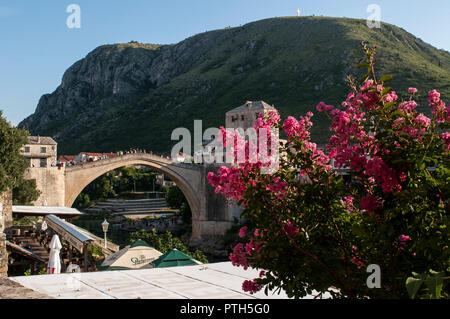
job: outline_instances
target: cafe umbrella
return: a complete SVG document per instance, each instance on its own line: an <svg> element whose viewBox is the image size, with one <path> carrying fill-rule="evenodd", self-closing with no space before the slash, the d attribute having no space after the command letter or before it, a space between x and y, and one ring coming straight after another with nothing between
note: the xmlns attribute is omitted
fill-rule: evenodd
<svg viewBox="0 0 450 319"><path fill-rule="evenodd" d="M60 251L62 247L60 240L58 235L55 234L52 238L52 239L49 246L50 250L49 261L48 260L47 270L47 274L59 274L61 271L61 266Z"/></svg>
<svg viewBox="0 0 450 319"><path fill-rule="evenodd" d="M146 266L163 254L142 240L137 240L132 244L113 254L105 258L105 260L100 264L99 270L104 271L119 270L140 269Z"/></svg>
<svg viewBox="0 0 450 319"><path fill-rule="evenodd" d="M151 265L155 268L160 268L180 266L194 265L203 264L180 251L176 249L173 249L161 256L156 260L151 263Z"/></svg>

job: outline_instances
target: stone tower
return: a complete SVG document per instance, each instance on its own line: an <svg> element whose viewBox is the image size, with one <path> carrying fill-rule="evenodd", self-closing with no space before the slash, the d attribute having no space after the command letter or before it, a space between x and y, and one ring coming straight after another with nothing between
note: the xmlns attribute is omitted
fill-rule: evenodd
<svg viewBox="0 0 450 319"><path fill-rule="evenodd" d="M263 101L247 101L245 104L231 110L226 113L226 128L232 128L234 129L241 128L245 130L252 127L261 112L265 114L270 111L276 109L270 105Z"/></svg>
<svg viewBox="0 0 450 319"><path fill-rule="evenodd" d="M24 145L21 150L22 155L29 161L29 168L25 171L24 178L28 180L36 180L36 186L41 192L40 196L33 204L37 206L64 206L64 192L65 188L64 181L64 167L57 167L57 144L51 137L37 136L29 136L27 144Z"/></svg>

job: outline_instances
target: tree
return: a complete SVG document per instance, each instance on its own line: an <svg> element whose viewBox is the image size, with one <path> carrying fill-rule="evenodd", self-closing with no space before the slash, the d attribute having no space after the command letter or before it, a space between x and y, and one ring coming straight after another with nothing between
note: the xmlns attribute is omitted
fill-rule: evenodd
<svg viewBox="0 0 450 319"><path fill-rule="evenodd" d="M243 282L243 290L253 293L260 290L284 289L288 296L299 298L316 291L320 294L328 293L338 298L404 298L415 295L423 282L430 283L424 296L449 297L448 286L443 285L449 264L449 215L450 175L449 163L450 145L450 106L445 104L436 90L430 91L427 96L432 118L417 112L414 99L417 89L409 88L409 100L401 101L393 89L384 85L392 78L387 76L376 79L374 57L376 48L370 49L361 44L365 55L359 67L368 69L358 85L352 77L348 78L350 92L340 108L320 102L316 109L329 115L333 134L328 142L326 154L311 142L310 135L312 112L296 119L290 116L282 124L276 110L257 119L254 128L269 131L270 145L276 136L270 134L274 129L283 129L288 139L286 143L281 143L278 171L266 175L262 169L274 163L262 161L257 152L255 156L250 150L259 149L242 138L238 132L231 132L222 128L224 146L231 142L231 151L243 149L246 155L244 162L236 162L232 167L221 167L217 174L210 173L207 180L225 197L235 200L244 207L243 216L254 228L242 227L239 236L246 241L236 245L230 258L234 266L262 268L259 278ZM368 284L368 269L381 269L381 287L375 288ZM332 162L337 168L349 170L351 181L347 182L332 167Z"/></svg>
<svg viewBox="0 0 450 319"><path fill-rule="evenodd" d="M28 180L22 179L17 186L13 187L13 203L16 205L32 205L32 201L33 202L39 198L40 192L36 187L36 180Z"/></svg>
<svg viewBox="0 0 450 319"><path fill-rule="evenodd" d="M36 188L36 180L25 180L23 177L28 164L25 158L20 152L20 150L27 141L28 131L14 127L2 116L2 111L0 111L0 194L8 189L11 189L13 193L13 200L14 204L29 205L38 198L40 193Z"/></svg>
<svg viewBox="0 0 450 319"><path fill-rule="evenodd" d="M85 188L78 196L74 204L74 207L81 209L87 208L99 200L114 197L115 193L111 180L114 178L112 173L108 173L101 176L96 179Z"/></svg>
<svg viewBox="0 0 450 319"><path fill-rule="evenodd" d="M186 198L181 190L178 186L173 186L168 189L166 197L167 204L172 208L181 210L183 221L185 223L190 223L192 218L192 213L189 205Z"/></svg>
<svg viewBox="0 0 450 319"><path fill-rule="evenodd" d="M26 159L21 155L20 151L21 147L27 142L28 131L14 127L2 116L2 112L0 109L0 193L18 186L22 184L24 172L28 165Z"/></svg>

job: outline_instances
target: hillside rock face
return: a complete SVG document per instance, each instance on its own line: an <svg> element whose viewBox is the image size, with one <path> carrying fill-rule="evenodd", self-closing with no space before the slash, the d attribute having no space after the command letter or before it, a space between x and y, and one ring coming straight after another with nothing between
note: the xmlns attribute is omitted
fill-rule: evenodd
<svg viewBox="0 0 450 319"><path fill-rule="evenodd" d="M403 30L388 24L382 24L382 29L369 29L363 20L315 17L269 19L248 24L242 27L224 29L199 34L174 45L154 45L134 42L100 46L65 71L61 84L53 93L42 96L34 113L18 125L27 128L31 134L52 136L58 143L61 153L77 153L81 151L112 151L132 147L140 147L159 152L169 152L172 144L170 139L171 131L177 127L192 128L194 119L202 119L204 127L224 125L224 113L248 100L264 100L278 108L282 115L301 115L311 110L321 101L338 104L346 96L345 75L359 72L355 67L361 55L358 42L364 40L378 45L379 71L394 75L393 87L400 93L399 88L406 92L407 86L417 86L423 95L431 88L439 89L445 98L449 96L450 56L448 52L436 49ZM314 122L313 139L322 143L326 140L329 122L319 114Z"/></svg>

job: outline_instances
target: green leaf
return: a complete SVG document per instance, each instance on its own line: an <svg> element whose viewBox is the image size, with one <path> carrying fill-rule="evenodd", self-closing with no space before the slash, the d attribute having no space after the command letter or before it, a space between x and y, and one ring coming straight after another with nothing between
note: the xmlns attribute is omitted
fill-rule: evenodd
<svg viewBox="0 0 450 319"><path fill-rule="evenodd" d="M368 71L366 74L362 76L361 81L361 83L367 82L365 81L369 78L370 74Z"/></svg>
<svg viewBox="0 0 450 319"><path fill-rule="evenodd" d="M381 94L382 92L382 95L384 95L391 91L393 89L390 87L386 87L382 90Z"/></svg>
<svg viewBox="0 0 450 319"><path fill-rule="evenodd" d="M414 298L422 285L422 284L424 281L424 279L422 278L418 279L413 277L408 277L406 281L406 287L409 295L411 299L415 299Z"/></svg>
<svg viewBox="0 0 450 319"><path fill-rule="evenodd" d="M357 65L357 67L358 69L363 68L368 68L369 66L369 64L361 64Z"/></svg>
<svg viewBox="0 0 450 319"><path fill-rule="evenodd" d="M445 274L445 272L438 272L431 269L429 271L432 276L436 276L443 277Z"/></svg>
<svg viewBox="0 0 450 319"><path fill-rule="evenodd" d="M435 299L439 299L440 297L441 292L443 284L443 278L439 276L428 276L426 280L426 285L432 295L432 298Z"/></svg>
<svg viewBox="0 0 450 319"><path fill-rule="evenodd" d="M383 77L378 80L378 82L379 82L383 83L388 82L392 80L392 76L390 75L384 75Z"/></svg>

